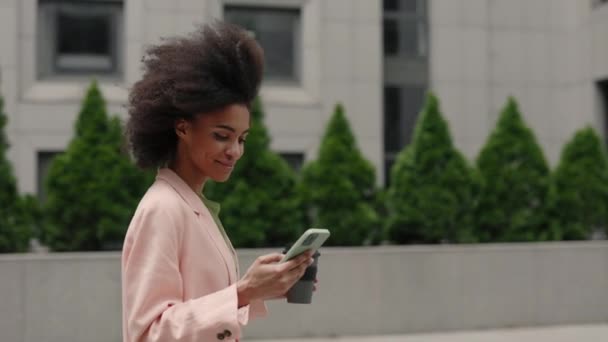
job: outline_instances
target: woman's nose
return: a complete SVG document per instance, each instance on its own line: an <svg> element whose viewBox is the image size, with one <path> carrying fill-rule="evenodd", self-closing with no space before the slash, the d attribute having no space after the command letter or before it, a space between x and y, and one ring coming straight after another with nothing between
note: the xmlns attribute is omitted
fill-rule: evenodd
<svg viewBox="0 0 608 342"><path fill-rule="evenodd" d="M238 159L240 156L241 150L240 145L237 140L237 142L231 144L226 151L226 154L231 158Z"/></svg>

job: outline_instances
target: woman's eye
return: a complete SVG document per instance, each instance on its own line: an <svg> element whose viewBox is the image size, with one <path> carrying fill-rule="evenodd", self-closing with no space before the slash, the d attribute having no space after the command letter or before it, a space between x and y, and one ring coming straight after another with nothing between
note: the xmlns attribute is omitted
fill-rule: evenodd
<svg viewBox="0 0 608 342"><path fill-rule="evenodd" d="M240 144L244 144L246 141L246 139L242 138L240 138L239 141Z"/></svg>
<svg viewBox="0 0 608 342"><path fill-rule="evenodd" d="M224 141L228 140L229 138L228 136L222 135L218 133L214 133L214 136L217 140Z"/></svg>

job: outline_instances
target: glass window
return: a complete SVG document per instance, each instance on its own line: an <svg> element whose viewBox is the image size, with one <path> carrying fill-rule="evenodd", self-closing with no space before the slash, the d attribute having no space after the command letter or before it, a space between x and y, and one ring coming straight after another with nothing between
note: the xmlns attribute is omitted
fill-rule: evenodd
<svg viewBox="0 0 608 342"><path fill-rule="evenodd" d="M416 13L418 9L418 2L421 0L398 0L402 11L413 13Z"/></svg>
<svg viewBox="0 0 608 342"><path fill-rule="evenodd" d="M289 153L280 153L280 155L290 166L295 172L299 173L302 168L304 161L304 155L305 154L301 153L287 152Z"/></svg>
<svg viewBox="0 0 608 342"><path fill-rule="evenodd" d="M411 55L422 55L422 52L419 43L420 34L419 29L419 25L417 20L405 20L400 23L399 33L401 33L400 50L400 54Z"/></svg>
<svg viewBox="0 0 608 342"><path fill-rule="evenodd" d="M58 13L58 23L56 33L57 50L56 61L56 65L62 69L69 69L73 68L80 69L101 69L108 70L112 69L112 64L110 40L111 40L110 18L102 15L82 15L66 11Z"/></svg>
<svg viewBox="0 0 608 342"><path fill-rule="evenodd" d="M399 0L384 0L383 3L384 12L385 11L398 11L399 9Z"/></svg>
<svg viewBox="0 0 608 342"><path fill-rule="evenodd" d="M421 85L404 85L400 86L385 86L384 91L384 140L385 162L385 178L387 185L390 180L390 169L398 153L412 140L418 114L422 107L426 91L425 87Z"/></svg>
<svg viewBox="0 0 608 342"><path fill-rule="evenodd" d="M402 87L402 105L401 120L403 133L400 135L403 137L402 146L410 143L413 137L414 130L418 116L418 115L422 108L427 87L419 85L406 85Z"/></svg>
<svg viewBox="0 0 608 342"><path fill-rule="evenodd" d="M419 7L418 2L422 0L384 0L383 5L384 11L401 11L411 13L416 13Z"/></svg>
<svg viewBox="0 0 608 342"><path fill-rule="evenodd" d="M393 19L383 19L383 31L384 53L387 55L394 55L398 53L399 49L399 35L398 22Z"/></svg>
<svg viewBox="0 0 608 342"><path fill-rule="evenodd" d="M384 139L385 151L395 152L400 150L401 146L400 139L401 141L401 133L399 127L401 127L401 91L400 87L388 86L384 90Z"/></svg>
<svg viewBox="0 0 608 342"><path fill-rule="evenodd" d="M413 0L406 0L397 2L387 1L384 4L385 8L383 24L384 52L386 56L408 56L419 57L426 56L427 52L427 33L426 24L427 20L426 15L426 2L421 2Z"/></svg>
<svg viewBox="0 0 608 342"><path fill-rule="evenodd" d="M603 121L604 137L606 145L608 146L608 79L604 79L606 80L601 80L596 83L596 85L600 101L600 105L602 116Z"/></svg>
<svg viewBox="0 0 608 342"><path fill-rule="evenodd" d="M46 198L46 189L45 187L46 177L48 174L50 166L54 158L58 155L62 153L57 151L39 151L37 157L37 180L38 198L42 203Z"/></svg>
<svg viewBox="0 0 608 342"><path fill-rule="evenodd" d="M261 7L233 6L225 6L224 13L225 20L241 26L251 31L264 49L265 53L265 78L270 81L287 82L298 82L300 77L300 63L299 58L300 50L300 10L279 8Z"/></svg>
<svg viewBox="0 0 608 342"><path fill-rule="evenodd" d="M391 179L392 167L393 167L396 160L396 156L397 155L393 154L391 155L386 157L384 161L384 173L385 187L387 187L391 185Z"/></svg>
<svg viewBox="0 0 608 342"><path fill-rule="evenodd" d="M76 1L40 0L39 12L39 74L42 78L52 76L63 75L94 74L107 75L118 74L120 67L119 62L119 44L121 31L122 1L102 1L84 0Z"/></svg>

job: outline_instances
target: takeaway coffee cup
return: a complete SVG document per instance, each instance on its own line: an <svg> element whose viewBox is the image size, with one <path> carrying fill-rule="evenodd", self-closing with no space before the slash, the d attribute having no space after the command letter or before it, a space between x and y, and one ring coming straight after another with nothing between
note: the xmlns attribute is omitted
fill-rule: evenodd
<svg viewBox="0 0 608 342"><path fill-rule="evenodd" d="M314 286L314 282L316 278L318 266L318 261L320 254L317 250L312 257L314 261L310 266L308 266L304 274L292 287L287 293L287 303L305 304L309 304L312 302L312 298ZM283 252L286 253L287 249Z"/></svg>

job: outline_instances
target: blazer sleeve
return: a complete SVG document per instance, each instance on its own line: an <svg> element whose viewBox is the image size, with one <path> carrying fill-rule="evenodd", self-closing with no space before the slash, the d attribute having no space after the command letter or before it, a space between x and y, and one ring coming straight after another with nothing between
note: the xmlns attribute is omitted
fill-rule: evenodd
<svg viewBox="0 0 608 342"><path fill-rule="evenodd" d="M182 279L179 268L179 250L181 235L180 227L171 216L167 209L157 208L138 210L133 219L124 243L122 258L123 336L124 342L210 341L238 339L241 335L241 325L247 324L249 316L265 315L265 304L252 304L238 309L236 284L211 294L183 302Z"/></svg>

